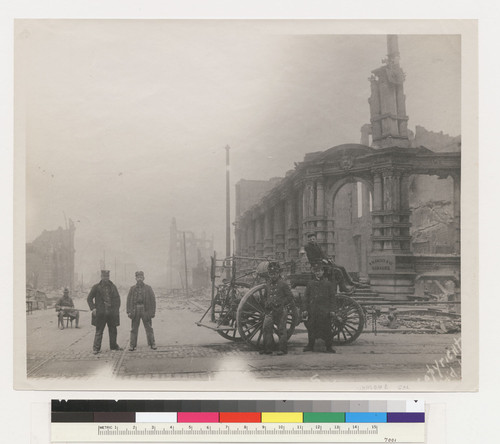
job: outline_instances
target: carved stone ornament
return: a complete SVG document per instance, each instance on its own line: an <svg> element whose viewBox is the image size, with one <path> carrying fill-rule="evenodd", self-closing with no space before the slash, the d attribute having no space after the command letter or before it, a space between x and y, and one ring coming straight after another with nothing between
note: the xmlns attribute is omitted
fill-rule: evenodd
<svg viewBox="0 0 500 444"><path fill-rule="evenodd" d="M395 84L403 84L403 83L405 79L405 75L403 71L400 67L396 65L393 65L386 68L386 72L387 76L389 82Z"/></svg>
<svg viewBox="0 0 500 444"><path fill-rule="evenodd" d="M354 160L352 157L345 155L340 159L339 164L340 168L344 170L350 170L354 165Z"/></svg>

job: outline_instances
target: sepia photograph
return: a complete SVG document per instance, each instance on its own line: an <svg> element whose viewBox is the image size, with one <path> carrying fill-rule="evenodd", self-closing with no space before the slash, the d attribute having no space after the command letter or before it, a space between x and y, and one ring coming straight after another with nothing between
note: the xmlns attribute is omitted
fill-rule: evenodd
<svg viewBox="0 0 500 444"><path fill-rule="evenodd" d="M475 21L195 20L16 19L14 29L14 273L14 385L16 389L291 391L474 391L478 388L477 131L477 30Z"/></svg>

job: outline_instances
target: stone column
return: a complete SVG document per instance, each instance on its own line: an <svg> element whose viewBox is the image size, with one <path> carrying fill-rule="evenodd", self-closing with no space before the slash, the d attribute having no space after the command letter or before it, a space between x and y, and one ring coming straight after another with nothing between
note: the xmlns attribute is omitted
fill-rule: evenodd
<svg viewBox="0 0 500 444"><path fill-rule="evenodd" d="M393 183L394 179L392 170L387 170L382 173L383 179L383 207L385 211L390 211L394 209L394 187Z"/></svg>
<svg viewBox="0 0 500 444"><path fill-rule="evenodd" d="M369 100L371 120L372 130L372 139L376 141L382 137L382 131L380 117L380 95L378 82L375 76L373 74L370 79L371 93Z"/></svg>
<svg viewBox="0 0 500 444"><path fill-rule="evenodd" d="M373 207L373 211L379 211L383 210L383 187L381 173L376 172L373 176L374 186Z"/></svg>
<svg viewBox="0 0 500 444"><path fill-rule="evenodd" d="M234 232L235 234L235 243L233 255L240 256L242 255L242 252L241 231L242 231L238 223L236 223Z"/></svg>
<svg viewBox="0 0 500 444"><path fill-rule="evenodd" d="M273 226L273 237L274 253L275 257L285 259L285 227L284 202L280 200L277 204L274 209Z"/></svg>
<svg viewBox="0 0 500 444"><path fill-rule="evenodd" d="M410 253L411 249L410 222L410 216L411 212L410 209L409 196L410 176L409 172L405 171L401 174L400 185L400 223L406 224L400 228L400 236L408 238L405 240L401 240L401 249Z"/></svg>
<svg viewBox="0 0 500 444"><path fill-rule="evenodd" d="M314 215L314 207L315 201L314 203L313 186L313 182L309 181L304 184L302 196L302 210L303 218L305 219L313 215Z"/></svg>
<svg viewBox="0 0 500 444"><path fill-rule="evenodd" d="M304 241L303 237L306 231L315 231L316 224L314 220L316 203L314 197L314 185L313 181L309 180L305 183L303 190L302 221L302 241Z"/></svg>
<svg viewBox="0 0 500 444"><path fill-rule="evenodd" d="M325 212L326 207L325 203L325 199L324 184L322 179L317 180L315 185L316 191L316 203L315 208L316 208L314 221L312 221L311 225L315 225L315 230L317 239L319 244L328 255L329 251L329 244L331 244L329 237L329 222Z"/></svg>
<svg viewBox="0 0 500 444"><path fill-rule="evenodd" d="M322 181L318 180L316 183L316 215L319 216L324 216L325 214L325 201L324 186Z"/></svg>
<svg viewBox="0 0 500 444"><path fill-rule="evenodd" d="M373 252L369 255L368 268L370 283L375 291L387 299L394 300L404 300L414 293L414 283L415 273L413 256L410 251L409 214L410 216L408 197L409 178L407 172L396 168L389 167L381 171L374 171L374 208L372 212L372 240ZM379 174L382 173L382 181Z"/></svg>
<svg viewBox="0 0 500 444"><path fill-rule="evenodd" d="M285 203L286 244L286 248L289 258L297 258L299 254L300 245L299 244L299 239L297 198L295 193L291 192L287 195Z"/></svg>
<svg viewBox="0 0 500 444"><path fill-rule="evenodd" d="M247 236L248 228L248 221L245 219L243 219L238 222L239 236L240 246L238 250L240 255L246 257L248 256L248 234Z"/></svg>
<svg viewBox="0 0 500 444"><path fill-rule="evenodd" d="M405 99L406 99L404 92L403 85L396 85L396 100L398 121L398 125L399 135L406 138L408 137L406 109Z"/></svg>
<svg viewBox="0 0 500 444"><path fill-rule="evenodd" d="M393 209L394 213L392 219L393 225L392 229L392 233L394 240L392 243L392 250L401 250L402 245L400 240L397 239L401 237L401 230L402 228L399 223L401 220L400 210L401 196L400 190L401 182L401 172L397 171L393 172L392 180L393 192L392 191L393 199Z"/></svg>
<svg viewBox="0 0 500 444"><path fill-rule="evenodd" d="M401 197L401 193L400 189L401 185L401 172L397 171L394 171L393 176L393 210L397 212L400 210Z"/></svg>
<svg viewBox="0 0 500 444"><path fill-rule="evenodd" d="M304 211L303 200L304 188L302 191L297 194L297 217L298 235L299 249L303 242L304 233L303 235L304 215Z"/></svg>
<svg viewBox="0 0 500 444"><path fill-rule="evenodd" d="M266 208L264 215L264 257L272 257L274 249L273 246L273 208Z"/></svg>
<svg viewBox="0 0 500 444"><path fill-rule="evenodd" d="M308 197L308 202L307 217L310 217L315 215L315 209L316 205L315 196L315 183L311 181L307 184L309 199Z"/></svg>
<svg viewBox="0 0 500 444"><path fill-rule="evenodd" d="M395 179L392 170L387 170L383 172L383 184L384 196L383 203L384 209L387 214L383 216L385 225L383 232L386 238L383 244L383 250L394 250L394 243L393 239L394 233L394 228L392 223L393 219L393 211L395 208L395 197L394 193L395 189L394 183Z"/></svg>
<svg viewBox="0 0 500 444"><path fill-rule="evenodd" d="M264 251L263 228L263 216L259 214L256 218L255 223L255 256L258 257L263 257L264 255Z"/></svg>
<svg viewBox="0 0 500 444"><path fill-rule="evenodd" d="M384 195L383 204L385 213L384 216L384 221L385 225L383 231L385 237L383 249L392 251L400 249L399 241L395 239L399 234L399 228L397 224L399 220L400 194L400 173L392 169L383 172L383 185Z"/></svg>
<svg viewBox="0 0 500 444"><path fill-rule="evenodd" d="M247 248L248 256L250 257L254 257L255 255L255 220L251 219L249 219L247 233Z"/></svg>
<svg viewBox="0 0 500 444"><path fill-rule="evenodd" d="M386 78L380 80L379 85L380 90L381 110L382 114L388 115L388 117L382 119L382 137L387 136L391 136L398 135L398 130L397 121L391 116L396 116L397 112L395 98L395 93L394 86L390 84Z"/></svg>
<svg viewBox="0 0 500 444"><path fill-rule="evenodd" d="M400 205L401 211L409 211L409 173L405 172L401 175L400 199Z"/></svg>

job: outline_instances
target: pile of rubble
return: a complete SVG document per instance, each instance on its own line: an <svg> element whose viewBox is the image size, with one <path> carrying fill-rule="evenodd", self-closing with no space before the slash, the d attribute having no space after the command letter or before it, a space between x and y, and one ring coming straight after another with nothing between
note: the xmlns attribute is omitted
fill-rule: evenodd
<svg viewBox="0 0 500 444"><path fill-rule="evenodd" d="M424 311L419 311L418 313L406 312L400 312L393 310L386 314L381 314L377 321L379 327L392 330L403 330L404 332L419 333L427 333L446 334L459 333L461 330L461 320L460 316L454 313L438 312L434 310Z"/></svg>

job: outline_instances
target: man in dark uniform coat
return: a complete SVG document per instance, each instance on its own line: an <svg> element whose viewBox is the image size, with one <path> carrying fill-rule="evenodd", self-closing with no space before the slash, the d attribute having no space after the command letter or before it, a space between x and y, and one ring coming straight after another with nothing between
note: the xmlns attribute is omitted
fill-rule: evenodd
<svg viewBox="0 0 500 444"><path fill-rule="evenodd" d="M265 314L263 325L263 350L259 353L264 354L272 354L274 343L273 333L275 324L277 326L279 341L279 348L278 355L283 355L287 354L287 332L286 325L288 313L288 306L295 310L295 303L293 295L290 288L286 282L282 280L280 274L281 268L278 262L270 262L268 266L268 279L261 302L264 307Z"/></svg>
<svg viewBox="0 0 500 444"><path fill-rule="evenodd" d="M63 296L59 299L55 307L58 314L58 326L62 329L64 329L63 318L67 314L71 320L76 320L75 324L75 328L79 328L78 323L79 325L79 311L74 309L74 303L71 297L69 297L69 291L66 287L63 292Z"/></svg>
<svg viewBox="0 0 500 444"><path fill-rule="evenodd" d="M335 351L332 347L332 335L331 316L334 308L336 289L336 283L324 278L324 271L321 264L314 264L313 269L314 279L308 282L306 289L302 309L303 311L302 316L308 320L304 322L308 332L308 344L303 350L304 352L313 351L316 338L323 339L326 346L326 352L335 353Z"/></svg>
<svg viewBox="0 0 500 444"><path fill-rule="evenodd" d="M137 345L138 331L141 319L143 323L146 333L148 345L154 350L157 348L155 343L154 332L152 326L152 320L155 316L156 306L155 295L152 289L149 285L144 284L144 271L136 271L135 276L137 284L131 287L127 299L127 314L131 321L130 346L129 350L134 351Z"/></svg>
<svg viewBox="0 0 500 444"><path fill-rule="evenodd" d="M340 278L338 282L339 290L346 293L352 293L355 287L361 285L354 283L344 267L334 263L325 253L318 244L314 233L310 233L307 235L308 239L308 243L304 247L309 263L313 266L319 263L323 264L325 266L329 265L340 272Z"/></svg>
<svg viewBox="0 0 500 444"><path fill-rule="evenodd" d="M108 328L110 347L111 350L122 350L117 343L117 327L120 323L119 312L121 302L119 293L115 285L109 279L110 270L101 270L101 281L93 286L87 298L88 305L92 313L92 323L96 328L93 349L94 354L100 353L102 339L104 329L107 323Z"/></svg>

